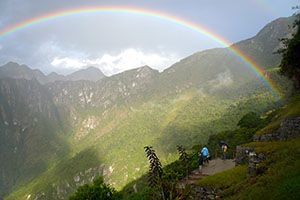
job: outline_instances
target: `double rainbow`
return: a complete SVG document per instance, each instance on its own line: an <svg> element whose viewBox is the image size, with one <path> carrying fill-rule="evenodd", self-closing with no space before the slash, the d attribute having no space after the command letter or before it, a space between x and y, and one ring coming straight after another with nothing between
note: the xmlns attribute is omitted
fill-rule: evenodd
<svg viewBox="0 0 300 200"><path fill-rule="evenodd" d="M283 96L276 85L269 77L259 65L258 65L252 60L244 53L230 44L223 39L218 36L210 31L200 26L181 19L180 18L157 12L145 10L144 9L111 7L94 7L90 8L82 8L66 10L52 13L31 19L10 27L0 32L0 39L11 34L31 26L52 20L69 16L78 15L88 13L125 13L141 15L157 18L162 20L171 22L180 25L198 32L203 35L220 44L226 48L239 58L259 76L265 83L274 93L278 97L283 97Z"/></svg>

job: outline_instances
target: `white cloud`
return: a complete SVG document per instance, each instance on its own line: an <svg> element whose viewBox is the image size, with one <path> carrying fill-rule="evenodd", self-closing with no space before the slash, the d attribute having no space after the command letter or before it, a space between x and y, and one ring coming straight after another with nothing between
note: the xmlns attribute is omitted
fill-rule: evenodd
<svg viewBox="0 0 300 200"><path fill-rule="evenodd" d="M160 53L144 53L143 51L131 48L125 50L119 54L117 55L104 54L101 58L95 60L95 64L99 65L102 69L108 73L112 74L113 73L117 73L126 70L142 66L147 65L155 69L161 70L166 68L170 66L172 64L179 60L176 55L172 54Z"/></svg>
<svg viewBox="0 0 300 200"><path fill-rule="evenodd" d="M155 69L162 70L168 67L178 61L180 59L174 54L169 54L161 52L159 53L146 53L142 51L137 49L129 48L116 55L105 54L100 57L96 59L90 59L74 57L62 57L64 58L55 57L51 63L52 66L57 67L68 69L77 69L92 65L100 68L106 75L110 75L124 71L130 69L142 66L147 65Z"/></svg>
<svg viewBox="0 0 300 200"><path fill-rule="evenodd" d="M0 43L0 52L3 48L3 47Z"/></svg>
<svg viewBox="0 0 300 200"><path fill-rule="evenodd" d="M81 68L87 64L83 62L78 59L71 58L65 57L66 58L61 58L55 57L53 61L51 63L52 66L57 67L62 67L68 69L76 69Z"/></svg>
<svg viewBox="0 0 300 200"><path fill-rule="evenodd" d="M217 89L219 88L228 86L232 84L233 82L232 77L231 79L231 74L229 70L224 71L226 72L219 73L215 79L209 81L209 84L212 85L213 89Z"/></svg>

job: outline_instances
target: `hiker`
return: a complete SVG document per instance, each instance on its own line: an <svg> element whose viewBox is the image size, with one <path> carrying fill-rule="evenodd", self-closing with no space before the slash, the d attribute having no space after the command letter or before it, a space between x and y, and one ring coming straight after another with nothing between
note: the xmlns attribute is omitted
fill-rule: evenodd
<svg viewBox="0 0 300 200"><path fill-rule="evenodd" d="M226 154L228 147L225 143L222 145L223 159L224 160L226 160Z"/></svg>
<svg viewBox="0 0 300 200"><path fill-rule="evenodd" d="M202 172L203 161L203 157L201 153L199 152L198 151L199 163L199 171L200 175Z"/></svg>
<svg viewBox="0 0 300 200"><path fill-rule="evenodd" d="M207 148L206 147L205 145L201 151L202 154L204 158L204 163L209 163L208 156L209 158L209 152Z"/></svg>
<svg viewBox="0 0 300 200"><path fill-rule="evenodd" d="M163 199L164 193L163 195L163 191L159 191L158 194L159 198L162 199Z"/></svg>

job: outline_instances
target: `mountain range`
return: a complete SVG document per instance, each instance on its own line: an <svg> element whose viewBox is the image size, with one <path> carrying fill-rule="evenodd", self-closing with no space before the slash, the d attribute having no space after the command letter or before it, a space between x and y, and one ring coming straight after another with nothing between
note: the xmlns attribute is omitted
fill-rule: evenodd
<svg viewBox="0 0 300 200"><path fill-rule="evenodd" d="M101 71L101 70L95 67L89 67L85 69L82 69L66 76L57 74L58 73L53 72L46 76L41 71L37 69L33 70L28 67L29 66L24 65L20 65L17 63L13 62L9 62L0 68L0 78L5 78L5 77L17 79L22 79L31 80L35 79L40 82L38 83L44 84L57 81L75 81L80 80L97 81L105 77L106 77Z"/></svg>
<svg viewBox="0 0 300 200"><path fill-rule="evenodd" d="M164 165L177 158L176 145L181 144L187 147L191 147L196 144L204 144L210 134L234 128L241 116L250 111L262 114L284 104L245 63L225 48L218 48L198 52L176 63L160 73L148 66L144 66L107 77L98 69L92 67L64 76L52 73L47 76L38 70L33 70L26 66L10 62L0 68L0 163L5 163L0 165L0 198L11 199L66 199L80 185L91 182L96 176L103 175L106 181L118 189L147 172L148 166L143 147L147 145L154 146ZM279 76L277 66L281 59L280 55L274 53L281 45L278 39L291 35L292 31L288 28L294 18L280 18L267 25L254 37L237 43L233 45L261 66L287 95L290 88L290 82L284 78Z"/></svg>

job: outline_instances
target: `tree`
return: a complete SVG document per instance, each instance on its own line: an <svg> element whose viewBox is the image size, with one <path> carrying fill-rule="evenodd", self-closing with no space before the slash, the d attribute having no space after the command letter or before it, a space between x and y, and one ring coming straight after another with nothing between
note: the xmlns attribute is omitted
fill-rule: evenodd
<svg viewBox="0 0 300 200"><path fill-rule="evenodd" d="M182 145L177 145L177 149L180 155L179 161L180 159L183 169L183 173L186 177L188 175L191 168L190 157L189 159L188 155Z"/></svg>
<svg viewBox="0 0 300 200"><path fill-rule="evenodd" d="M260 127L263 121L260 117L253 112L250 112L248 113L242 117L240 121L239 121L237 125L241 128L256 128Z"/></svg>
<svg viewBox="0 0 300 200"><path fill-rule="evenodd" d="M148 199L163 200L183 200L187 199L187 197L190 191L190 187L186 187L183 191L178 189L176 185L178 181L176 178L175 180L168 176L168 173L164 173L162 167L161 163L154 150L152 146L146 146L144 148L148 158L150 165L148 176L148 181L149 185L152 189L153 194L148 196ZM182 147L181 152L185 154L185 151ZM187 154L183 156L187 157Z"/></svg>
<svg viewBox="0 0 300 200"><path fill-rule="evenodd" d="M86 185L81 186L77 189L76 193L69 198L69 200L104 200L102 199L109 200L116 200L121 198L120 194L117 194L114 188L113 188L109 185L104 183L103 177L98 177L100 178L95 179L92 185L84 184Z"/></svg>
<svg viewBox="0 0 300 200"><path fill-rule="evenodd" d="M294 90L297 94L300 90L300 32L299 28L300 22L300 15L298 11L295 15L296 17L293 27L296 28L296 32L293 37L292 39L281 39L281 40L285 46L285 47L279 50L278 53L282 54L282 59L280 65L279 64L280 70L280 74L288 77L288 78L292 79L294 86ZM294 7L299 10L300 7Z"/></svg>
<svg viewBox="0 0 300 200"><path fill-rule="evenodd" d="M150 163L150 166L148 176L149 185L152 189L153 188L157 186L158 186L159 182L161 182L162 172L163 174L162 166L152 146L148 146L144 147L144 148Z"/></svg>

